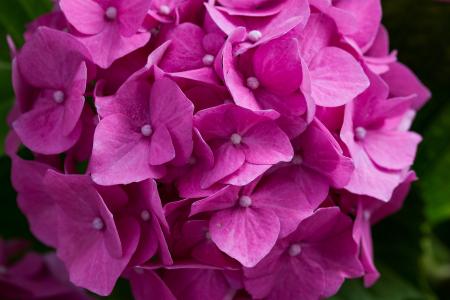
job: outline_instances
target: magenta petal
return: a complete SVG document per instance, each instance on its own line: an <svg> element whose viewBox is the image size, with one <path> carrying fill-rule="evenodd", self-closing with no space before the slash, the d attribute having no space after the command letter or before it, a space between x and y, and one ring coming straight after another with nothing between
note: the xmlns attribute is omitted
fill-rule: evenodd
<svg viewBox="0 0 450 300"><path fill-rule="evenodd" d="M46 175L44 181L47 190L60 210L64 211L64 218L59 218L59 225L64 227L64 230L85 231L87 240L95 237L105 241L112 256L118 257L122 256L121 242L117 233L112 213L111 213L90 179L88 175L67 175L58 173L50 169ZM101 218L104 225L108 230L104 231L98 231L91 227L92 221L97 217ZM68 249L67 255L71 256L77 254L69 252L72 250ZM68 234L68 239L72 238L72 234ZM66 245L70 248L71 244ZM74 248L78 245L72 245Z"/></svg>
<svg viewBox="0 0 450 300"><path fill-rule="evenodd" d="M350 35L351 38L355 40L362 49L367 49L373 42L377 34L382 15L381 3L377 0L358 1L356 0L340 0L342 1L337 1L335 5L340 9L351 14L355 20L351 27L353 31Z"/></svg>
<svg viewBox="0 0 450 300"><path fill-rule="evenodd" d="M303 164L309 168L314 170L328 179L329 184L337 188L341 188L347 184L353 172L354 168L352 161L350 158L344 156L341 148L336 140L326 127L319 120L315 120L308 128L293 144L300 144L301 154L303 160Z"/></svg>
<svg viewBox="0 0 450 300"><path fill-rule="evenodd" d="M347 216L342 213L338 207L331 207L329 208L321 208L310 218L302 222L297 233L290 237L292 242L298 241L301 235L304 242L315 246L304 248L301 255L303 261L319 263L322 268L325 272L325 289L322 296L329 297L335 294L343 283L345 278L355 278L363 275L363 269L358 257L358 244L354 241L352 232L353 226L352 220Z"/></svg>
<svg viewBox="0 0 450 300"><path fill-rule="evenodd" d="M191 216L199 213L224 209L232 207L237 203L238 197L239 188L231 186L227 186L210 196L200 200L193 203L191 207Z"/></svg>
<svg viewBox="0 0 450 300"><path fill-rule="evenodd" d="M280 220L280 236L281 238L285 237L292 232L296 230L300 222L311 215L316 207L312 206L308 200L307 195L301 192L297 184L289 180L288 174L285 176L280 176L283 174L278 174L279 176L274 175L266 177L266 179L259 182L258 186L254 192L250 196L254 206L272 210Z"/></svg>
<svg viewBox="0 0 450 300"><path fill-rule="evenodd" d="M409 68L402 64L397 62L389 65L389 72L385 73L382 77L388 84L390 88L390 92L392 96L396 97L407 96L414 94L415 98L413 101L415 109L418 109L424 105L428 101L431 96L430 92L420 81L416 76Z"/></svg>
<svg viewBox="0 0 450 300"><path fill-rule="evenodd" d="M107 68L111 66L114 61L144 46L150 40L150 33L139 33L126 38L120 34L115 26L107 26L103 31L96 35L85 37L80 37L79 39L89 51L95 63L102 68Z"/></svg>
<svg viewBox="0 0 450 300"><path fill-rule="evenodd" d="M130 124L130 120L123 115L115 114L107 117L100 122L95 131L93 150L90 166L93 180L99 184L108 185L121 184L135 182L154 177L157 177L162 174L150 166L148 161L150 144L148 140Z"/></svg>
<svg viewBox="0 0 450 300"><path fill-rule="evenodd" d="M244 186L249 184L273 166L271 165L259 165L246 162L236 171L222 180L222 183L227 184L238 186Z"/></svg>
<svg viewBox="0 0 450 300"><path fill-rule="evenodd" d="M153 271L137 269L132 271L129 277L133 294L136 300L146 300L154 298L160 300L176 300L172 293L161 278Z"/></svg>
<svg viewBox="0 0 450 300"><path fill-rule="evenodd" d="M299 40L299 49L303 60L309 64L316 55L324 48L330 46L331 43L337 31L336 26L332 19L326 15L321 13L313 13L310 17L306 26L304 29L296 27L290 34L291 34Z"/></svg>
<svg viewBox="0 0 450 300"><path fill-rule="evenodd" d="M152 125L156 128L161 125L164 125L170 133L175 151L176 155L174 163L178 164L182 164L186 163L191 155L193 148L193 140L192 136L193 124L193 112L194 108L192 103L172 80L165 78L155 81L151 92L150 107L150 116Z"/></svg>
<svg viewBox="0 0 450 300"><path fill-rule="evenodd" d="M342 105L351 101L369 87L369 81L362 68L356 60L348 53L338 48L332 47L327 47L322 50L313 59L309 66L312 86L312 96L317 105L328 107L333 107Z"/></svg>
<svg viewBox="0 0 450 300"><path fill-rule="evenodd" d="M18 58L18 63L21 73L28 82L35 87L61 89L65 89L72 82L74 74L76 74L79 69L81 62L89 57L88 52L85 47L70 34L44 27L40 27L30 40L23 47Z"/></svg>
<svg viewBox="0 0 450 300"><path fill-rule="evenodd" d="M50 166L38 162L22 160L18 157L13 157L12 162L12 172L11 177L13 186L19 194L17 200L19 206L21 210L26 216L30 225L30 229L36 237L46 244L51 246L56 247L57 243L57 215L56 206L52 198L48 195L43 183L43 179Z"/></svg>
<svg viewBox="0 0 450 300"><path fill-rule="evenodd" d="M421 138L418 134L411 132L381 131L377 131L368 131L366 137L363 142L363 146L370 158L378 165L387 169L400 170L410 167L412 164L416 155L417 147L421 140Z"/></svg>
<svg viewBox="0 0 450 300"><path fill-rule="evenodd" d="M227 142L219 147L214 153L215 163L213 168L205 173L201 181L202 188L207 188L218 181L229 175L237 170L243 165L245 160L245 156L244 152L240 149L231 144L231 142Z"/></svg>
<svg viewBox="0 0 450 300"><path fill-rule="evenodd" d="M72 25L80 32L86 34L96 34L103 30L106 25L107 27L107 22L105 18L105 11L96 1L90 0L61 0L59 4L65 16Z"/></svg>
<svg viewBox="0 0 450 300"><path fill-rule="evenodd" d="M198 269L180 269L176 270L170 270L165 274L164 279L177 298L175 299L194 300L199 300L197 299L208 300L231 299L227 295L231 288L228 280L220 270Z"/></svg>
<svg viewBox="0 0 450 300"><path fill-rule="evenodd" d="M366 287L372 286L377 280L380 276L380 275L374 263L374 258L372 240L371 227L370 220L366 219L365 215L366 215L361 201L359 201L357 211L356 217L353 229L353 237L359 245L361 254L360 255L360 259L365 271L364 282Z"/></svg>
<svg viewBox="0 0 450 300"><path fill-rule="evenodd" d="M275 246L272 252L253 268L245 269L245 287L255 299L266 299L270 300L289 299L296 299L297 295L302 295L302 300L314 300L319 299L325 285L325 276L324 271L319 264L312 261L306 262L296 257L290 257L286 252L287 249L281 246Z"/></svg>
<svg viewBox="0 0 450 300"><path fill-rule="evenodd" d="M175 158L175 151L174 146L172 142L172 139L169 132L165 126L159 126L155 131L152 136L149 151L149 165L161 165L170 161Z"/></svg>
<svg viewBox="0 0 450 300"><path fill-rule="evenodd" d="M118 5L119 11L119 15L118 20L120 23L120 31L123 36L127 37L131 36L137 32L141 26L147 13L151 6L151 2L146 0L130 0L126 1L120 1L120 5Z"/></svg>
<svg viewBox="0 0 450 300"><path fill-rule="evenodd" d="M60 106L48 106L35 109L24 114L12 124L14 129L24 144L33 151L42 154L57 154L68 150L76 143L81 133L81 124L79 121L72 132L68 135L64 134L64 107Z"/></svg>
<svg viewBox="0 0 450 300"><path fill-rule="evenodd" d="M344 187L353 193L374 197L385 202L389 201L395 188L397 187L401 180L400 172L388 171L383 171L376 166L368 156L362 147L358 146L350 153L354 161L355 169L349 183Z"/></svg>
<svg viewBox="0 0 450 300"><path fill-rule="evenodd" d="M211 238L221 250L237 260L243 265L247 267L253 267L262 259L267 255L275 244L280 231L280 223L278 217L270 210L259 208L238 208L234 209L224 210L214 214L210 222L210 226Z"/></svg>
<svg viewBox="0 0 450 300"><path fill-rule="evenodd" d="M202 41L205 34L202 28L192 23L184 23L175 27L168 35L166 39L172 41L162 60L159 65L165 72L177 72L201 68L204 66L202 59L206 53L202 46Z"/></svg>
<svg viewBox="0 0 450 300"><path fill-rule="evenodd" d="M63 175L49 170L45 178L45 183L59 209L58 220L58 255L64 262L69 271L71 282L91 290L101 295L107 295L111 292L116 281L127 265L136 248L139 238L139 225L132 219L119 223L120 236L124 239L120 240L113 216L94 187L88 176L80 175ZM101 223L101 229L96 228L93 222L98 219Z"/></svg>
<svg viewBox="0 0 450 300"><path fill-rule="evenodd" d="M85 99L83 95L86 88L87 78L87 68L85 63L82 63L77 73L76 73L71 86L71 90L68 97L64 103L64 122L63 133L69 135L73 131L77 124L81 116L84 107Z"/></svg>
<svg viewBox="0 0 450 300"><path fill-rule="evenodd" d="M223 66L224 80L231 93L236 104L243 107L251 109L261 109L251 90L244 85L244 80L242 76L238 71L236 65L236 61L233 55L233 41L242 41L245 37L245 31L240 28L233 33L229 38L225 44L223 50Z"/></svg>
<svg viewBox="0 0 450 300"><path fill-rule="evenodd" d="M281 38L262 45L257 48L253 57L253 62L255 74L259 81L270 91L282 95L288 95L299 90L303 76L302 73L300 54L298 48L298 40L291 38Z"/></svg>
<svg viewBox="0 0 450 300"><path fill-rule="evenodd" d="M112 258L104 249L104 245L101 245L102 242L92 241L91 251L85 253L79 254L78 261L71 264L70 271L70 280L75 284L90 290L102 296L108 296L112 291L116 282L127 266L138 244L140 233L139 224L133 219L129 218L118 222L118 228L122 239L123 251L123 256L120 258Z"/></svg>
<svg viewBox="0 0 450 300"><path fill-rule="evenodd" d="M243 137L243 145L244 143L243 152L245 153L246 161L253 164L260 164L264 165L275 164L281 161L287 162L291 160L293 156L293 151L291 143L285 133L278 128L273 121L268 121L257 124L248 130Z"/></svg>

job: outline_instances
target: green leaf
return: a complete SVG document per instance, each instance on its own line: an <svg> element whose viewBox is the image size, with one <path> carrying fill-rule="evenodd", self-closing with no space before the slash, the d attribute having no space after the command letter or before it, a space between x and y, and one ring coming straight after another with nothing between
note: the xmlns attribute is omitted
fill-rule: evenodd
<svg viewBox="0 0 450 300"><path fill-rule="evenodd" d="M330 298L334 300L387 300L385 299L394 300L412 300L433 299L422 294L411 284L401 278L400 276L390 269L386 267L380 268L381 278L372 288L368 289L364 287L361 280L357 280L347 281L339 292L337 296Z"/></svg>
<svg viewBox="0 0 450 300"><path fill-rule="evenodd" d="M419 186L421 195L425 202L425 214L429 222L433 225L450 219L450 187L448 174L450 169L450 141L449 137L450 133L450 105L446 104L435 117L434 121L424 133L424 142L419 153L417 168L420 177Z"/></svg>
<svg viewBox="0 0 450 300"><path fill-rule="evenodd" d="M12 106L13 100L11 99L12 100L5 101L1 101L0 104L0 120L2 120L0 124L0 155L1 157L4 153L4 145L7 134L9 130L9 127L6 121L7 116Z"/></svg>
<svg viewBox="0 0 450 300"><path fill-rule="evenodd" d="M6 36L10 35L19 47L23 42L23 34L26 24L37 17L51 10L53 3L49 0L1 0L0 3L0 86L0 156L4 155L4 141L8 131L8 127L6 123L6 117L13 104L14 95L11 83L11 68L9 50L6 41Z"/></svg>

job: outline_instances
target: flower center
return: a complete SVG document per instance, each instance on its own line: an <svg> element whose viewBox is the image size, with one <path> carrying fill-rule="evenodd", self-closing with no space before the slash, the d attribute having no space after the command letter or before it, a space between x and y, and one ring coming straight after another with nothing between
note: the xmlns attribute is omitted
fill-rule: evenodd
<svg viewBox="0 0 450 300"><path fill-rule="evenodd" d="M366 137L367 133L367 130L365 128L361 127L357 127L355 130L355 136L357 140L362 140Z"/></svg>
<svg viewBox="0 0 450 300"><path fill-rule="evenodd" d="M147 137L151 135L153 131L152 132L152 128L151 125L147 124L141 127L141 134Z"/></svg>
<svg viewBox="0 0 450 300"><path fill-rule="evenodd" d="M289 255L292 257L298 256L301 252L302 250L300 245L298 244L292 244L289 248Z"/></svg>
<svg viewBox="0 0 450 300"><path fill-rule="evenodd" d="M105 15L107 19L112 21L116 19L118 14L118 11L116 7L110 6L112 7L108 7L105 12Z"/></svg>
<svg viewBox="0 0 450 300"><path fill-rule="evenodd" d="M262 38L262 34L261 31L257 30L250 30L252 31L248 32L247 38L252 42L256 42L260 40Z"/></svg>
<svg viewBox="0 0 450 300"><path fill-rule="evenodd" d="M150 215L149 211L145 210L143 210L140 215L141 219L146 222L149 221L151 216Z"/></svg>
<svg viewBox="0 0 450 300"><path fill-rule="evenodd" d="M241 196L239 199L239 205L244 208L246 208L250 206L251 206L252 202L251 198L248 196Z"/></svg>
<svg viewBox="0 0 450 300"><path fill-rule="evenodd" d="M163 15L169 15L171 12L171 8L169 6L165 5L161 5L159 8L159 13Z"/></svg>
<svg viewBox="0 0 450 300"><path fill-rule="evenodd" d="M247 85L250 89L255 90L259 88L260 84L259 80L255 77L248 77L246 81Z"/></svg>
<svg viewBox="0 0 450 300"><path fill-rule="evenodd" d="M239 145L242 141L242 136L236 133L235 133L231 135L230 139L232 144L237 145Z"/></svg>
<svg viewBox="0 0 450 300"><path fill-rule="evenodd" d="M60 90L53 92L53 99L56 103L61 104L63 101L64 103L65 96L64 92Z"/></svg>
<svg viewBox="0 0 450 300"><path fill-rule="evenodd" d="M207 66L211 66L213 64L214 60L215 59L213 55L207 54L203 57L202 61L203 63L203 64Z"/></svg>
<svg viewBox="0 0 450 300"><path fill-rule="evenodd" d="M369 221L371 216L371 215L370 211L366 210L363 212L364 219L367 221Z"/></svg>
<svg viewBox="0 0 450 300"><path fill-rule="evenodd" d="M205 237L207 240L211 240L211 235L210 231L206 231L205 236Z"/></svg>
<svg viewBox="0 0 450 300"><path fill-rule="evenodd" d="M98 217L96 217L92 222L92 228L94 228L96 230L100 231L104 229L104 223L102 219Z"/></svg>

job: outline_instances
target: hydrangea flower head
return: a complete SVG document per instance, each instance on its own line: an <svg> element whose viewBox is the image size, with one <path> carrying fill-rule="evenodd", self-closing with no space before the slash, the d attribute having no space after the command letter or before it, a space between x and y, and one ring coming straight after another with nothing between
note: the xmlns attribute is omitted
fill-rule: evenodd
<svg viewBox="0 0 450 300"><path fill-rule="evenodd" d="M336 294L345 280L362 277L368 287L380 278L373 257L371 226L401 208L415 175L411 169L421 137L409 129L417 112L431 96L429 91L389 48L389 33L381 24L380 0L219 0L215 1L145 0L59 0L54 11L32 22L25 34L26 42L21 50L11 44L13 80L17 101L7 120L11 130L6 142L6 151L12 160L12 182L18 193L18 205L28 221L33 235L55 250L72 283L104 297L110 294L120 276L129 281L135 299L266 299L281 300L298 299L319 300ZM43 265L34 257L11 275L25 278L22 285L12 284L4 275L4 253L0 242L0 281L11 292L33 294L25 269ZM25 160L21 148L30 149L32 158Z"/></svg>

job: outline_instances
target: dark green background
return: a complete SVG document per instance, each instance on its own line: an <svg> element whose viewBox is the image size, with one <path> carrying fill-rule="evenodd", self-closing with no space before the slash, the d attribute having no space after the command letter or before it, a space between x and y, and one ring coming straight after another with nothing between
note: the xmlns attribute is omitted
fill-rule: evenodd
<svg viewBox="0 0 450 300"><path fill-rule="evenodd" d="M382 274L381 280L371 289L364 289L359 280L346 283L336 299L369 300L450 299L450 45L450 5L430 0L384 0L383 4L384 8L384 23L390 32L391 40L391 49L399 49L399 59L413 69L433 93L433 99L419 114L413 128L424 136L424 141L421 145L415 167L420 179L415 185L402 211L375 226L374 237L376 260ZM4 119L12 103L13 95L10 84L10 66L8 49L3 37L10 33L17 44L21 45L26 23L51 8L49 0L0 0L0 89L0 140L4 140L7 129ZM15 194L10 185L10 161L3 154L3 147L0 145L0 236L7 238L15 238L22 237L33 240L24 217L20 214L15 203ZM127 283L121 282L116 292L109 299L130 299ZM35 249L45 251L44 247L35 241Z"/></svg>

